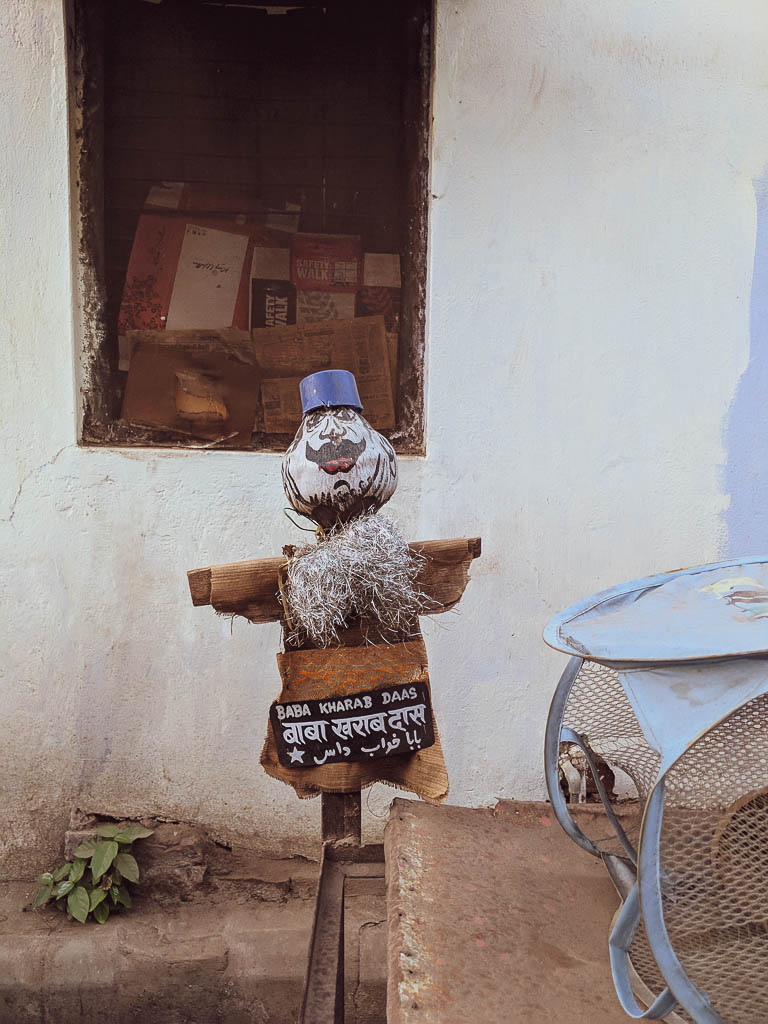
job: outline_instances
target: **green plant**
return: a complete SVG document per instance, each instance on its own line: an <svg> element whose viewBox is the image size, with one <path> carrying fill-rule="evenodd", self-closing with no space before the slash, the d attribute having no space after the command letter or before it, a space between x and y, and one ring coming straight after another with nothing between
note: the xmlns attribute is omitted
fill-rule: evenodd
<svg viewBox="0 0 768 1024"><path fill-rule="evenodd" d="M45 872L36 879L39 886L32 901L33 908L44 906L53 900L58 909L66 911L67 917L85 923L90 913L99 924L104 924L110 915L110 900L113 907L131 907L132 901L126 882L139 883L139 867L130 850L134 841L152 835L153 831L142 826L133 825L123 828L116 825L101 825L96 830L98 838L87 839L75 849L75 861L62 864L54 872Z"/></svg>

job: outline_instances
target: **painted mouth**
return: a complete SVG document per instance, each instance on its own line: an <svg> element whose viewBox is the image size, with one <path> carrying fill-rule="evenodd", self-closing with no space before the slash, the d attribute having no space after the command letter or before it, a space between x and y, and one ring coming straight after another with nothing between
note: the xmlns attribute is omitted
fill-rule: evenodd
<svg viewBox="0 0 768 1024"><path fill-rule="evenodd" d="M327 442L315 451L307 442L306 455L307 460L316 464L320 470L330 475L349 472L354 466L359 456L366 449L366 443L364 439L357 443L344 439L337 442Z"/></svg>
<svg viewBox="0 0 768 1024"><path fill-rule="evenodd" d="M319 469L331 475L341 472L347 472L352 469L355 463L355 459L342 458L341 459L333 460L319 465Z"/></svg>

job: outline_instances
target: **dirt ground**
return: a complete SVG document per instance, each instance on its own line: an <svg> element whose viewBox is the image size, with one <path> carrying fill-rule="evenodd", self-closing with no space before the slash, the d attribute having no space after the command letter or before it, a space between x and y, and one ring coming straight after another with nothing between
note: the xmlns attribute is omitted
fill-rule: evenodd
<svg viewBox="0 0 768 1024"><path fill-rule="evenodd" d="M571 843L557 825L547 805L500 803L495 809L477 810L396 800L386 832L387 887L381 879L350 879L345 924L346 1024L610 1024L625 1024L611 982L607 948L608 929L619 900L602 866ZM301 859L274 861L260 859L246 850L221 848L192 826L160 824L143 852L142 881L132 910L110 918L105 925L72 923L54 909L29 910L34 882L0 884L0 1024L136 1024L295 1024L300 1011L319 864ZM75 830L67 838L71 847L83 833Z"/></svg>
<svg viewBox="0 0 768 1024"><path fill-rule="evenodd" d="M29 910L35 883L13 882L0 885L0 1024L135 1024L142 1019L161 1024L295 1024L299 1015L313 914L318 865L304 860L267 861L227 851L200 870L199 857L183 843L177 844L175 869L157 876L142 898L139 886L133 909L110 918L105 925L72 923L54 909ZM347 1024L383 1024L385 1019L386 919L383 879L375 888L369 883L351 891L346 907ZM165 850L166 868L174 858Z"/></svg>

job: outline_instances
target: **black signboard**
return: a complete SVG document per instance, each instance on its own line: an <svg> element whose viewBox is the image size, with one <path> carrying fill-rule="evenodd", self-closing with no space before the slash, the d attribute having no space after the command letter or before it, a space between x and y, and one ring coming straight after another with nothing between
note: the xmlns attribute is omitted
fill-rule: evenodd
<svg viewBox="0 0 768 1024"><path fill-rule="evenodd" d="M293 768L314 767L336 762L363 762L378 758L412 755L416 751L432 746L435 740L429 693L425 682L414 682L409 684L358 693L347 697L333 696L326 699L291 702L274 702L270 709L270 719L275 737L279 761L284 766Z"/></svg>

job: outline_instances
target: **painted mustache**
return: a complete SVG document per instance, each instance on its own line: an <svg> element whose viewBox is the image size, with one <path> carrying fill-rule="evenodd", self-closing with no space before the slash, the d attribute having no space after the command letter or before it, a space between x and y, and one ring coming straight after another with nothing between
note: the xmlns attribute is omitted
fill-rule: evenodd
<svg viewBox="0 0 768 1024"><path fill-rule="evenodd" d="M337 442L327 442L315 451L307 442L306 449L306 459L318 465L318 468L331 475L341 472L349 472L355 464L356 460L366 447L365 438L357 443L344 439Z"/></svg>

